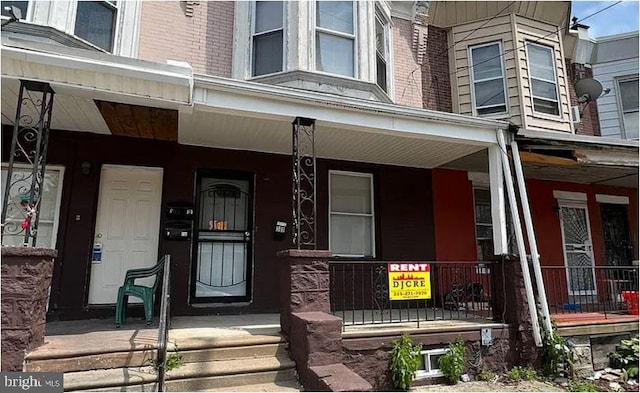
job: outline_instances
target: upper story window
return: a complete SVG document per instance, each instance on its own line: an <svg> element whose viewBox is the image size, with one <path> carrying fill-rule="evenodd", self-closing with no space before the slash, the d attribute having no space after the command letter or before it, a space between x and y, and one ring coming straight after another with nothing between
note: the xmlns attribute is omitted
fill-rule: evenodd
<svg viewBox="0 0 640 393"><path fill-rule="evenodd" d="M117 1L78 1L75 25L75 35L109 52L113 51L115 39L116 25L118 6Z"/></svg>
<svg viewBox="0 0 640 393"><path fill-rule="evenodd" d="M534 112L558 116L560 114L559 107L558 92L556 78L556 68L554 60L554 49L550 47L528 42L526 46L528 59L530 86L533 103Z"/></svg>
<svg viewBox="0 0 640 393"><path fill-rule="evenodd" d="M617 79L618 91L618 95L620 99L620 108L622 115L622 121L623 137L627 139L638 139L639 135L639 77L630 77Z"/></svg>
<svg viewBox="0 0 640 393"><path fill-rule="evenodd" d="M472 93L474 107L476 115L484 115L506 113L507 109L506 93L504 73L502 58L502 50L500 42L496 42L469 47L469 53L472 73L471 74L473 88Z"/></svg>
<svg viewBox="0 0 640 393"><path fill-rule="evenodd" d="M26 19L27 15L28 6L29 2L27 1L1 1L0 3L2 8L1 15L4 16L11 17L10 12L6 11L4 7L15 7L19 9L21 13L21 19Z"/></svg>
<svg viewBox="0 0 640 393"><path fill-rule="evenodd" d="M279 72L283 71L283 44L284 22L283 1L257 1L255 5L255 13L253 35L252 43L253 47L252 54L252 72L253 76L257 76Z"/></svg>
<svg viewBox="0 0 640 393"><path fill-rule="evenodd" d="M316 6L316 27L315 44L316 70L334 74L355 77L355 36L355 17L356 13L354 1L317 1Z"/></svg>
<svg viewBox="0 0 640 393"><path fill-rule="evenodd" d="M389 24L385 17L381 14L380 10L376 8L375 15L376 54L376 84L380 87L387 93L389 89L389 84L388 80L389 70Z"/></svg>
<svg viewBox="0 0 640 393"><path fill-rule="evenodd" d="M372 174L338 171L329 171L329 239L330 249L334 255L349 257L374 257L374 242L373 179Z"/></svg>

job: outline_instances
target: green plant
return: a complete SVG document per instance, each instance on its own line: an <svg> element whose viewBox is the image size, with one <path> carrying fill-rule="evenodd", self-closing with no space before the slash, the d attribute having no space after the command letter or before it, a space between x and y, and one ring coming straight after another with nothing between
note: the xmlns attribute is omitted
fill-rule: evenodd
<svg viewBox="0 0 640 393"><path fill-rule="evenodd" d="M616 347L616 351L608 354L609 358L614 366L624 369L627 379L637 377L639 373L638 365L639 363L640 339L638 335L628 340L622 340L620 344Z"/></svg>
<svg viewBox="0 0 640 393"><path fill-rule="evenodd" d="M540 380L538 373L533 369L529 367L523 367L515 366L505 374L510 379L514 381L535 381Z"/></svg>
<svg viewBox="0 0 640 393"><path fill-rule="evenodd" d="M183 366L182 356L179 352L178 347L176 343L174 343L174 348L175 348L173 352L167 354L165 362L165 371L167 372L178 368ZM157 359L153 359L149 361L153 367L157 369L158 365Z"/></svg>
<svg viewBox="0 0 640 393"><path fill-rule="evenodd" d="M477 379L481 381L495 382L496 378L496 374L490 371L483 368L482 367L477 375Z"/></svg>
<svg viewBox="0 0 640 393"><path fill-rule="evenodd" d="M599 391L596 386L592 383L591 382L583 381L570 380L569 383L568 389L572 392L597 392Z"/></svg>
<svg viewBox="0 0 640 393"><path fill-rule="evenodd" d="M542 351L542 370L544 375L548 377L554 377L563 374L568 377L570 376L573 365L574 359L573 353L568 342L562 337L558 335L554 324L551 334L549 334L544 331L542 333L543 342Z"/></svg>
<svg viewBox="0 0 640 393"><path fill-rule="evenodd" d="M393 342L393 347L390 353L390 369L393 385L395 389L408 390L421 363L421 345L414 345L410 336L405 333L400 339Z"/></svg>
<svg viewBox="0 0 640 393"><path fill-rule="evenodd" d="M456 384L459 380L464 371L465 353L465 342L459 337L454 343L450 343L448 347L448 351L439 358L439 367L444 375L451 383Z"/></svg>

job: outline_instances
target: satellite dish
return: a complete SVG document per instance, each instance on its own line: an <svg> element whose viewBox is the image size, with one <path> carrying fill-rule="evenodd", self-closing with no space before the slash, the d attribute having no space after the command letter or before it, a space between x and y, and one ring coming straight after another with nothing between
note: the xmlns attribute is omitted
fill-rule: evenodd
<svg viewBox="0 0 640 393"><path fill-rule="evenodd" d="M576 94L578 98L578 103L585 104L591 101L595 100L600 97L603 91L602 84L598 81L592 78L584 78L575 83L575 88Z"/></svg>

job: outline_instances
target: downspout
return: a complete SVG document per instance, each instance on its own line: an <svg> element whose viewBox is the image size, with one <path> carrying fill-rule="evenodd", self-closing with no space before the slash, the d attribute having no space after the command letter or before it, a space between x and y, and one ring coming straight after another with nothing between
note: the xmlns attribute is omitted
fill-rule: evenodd
<svg viewBox="0 0 640 393"><path fill-rule="evenodd" d="M513 139L511 146L515 170L524 218L525 223L525 227L527 231L530 250L537 289L542 311L543 321L545 329L550 336L553 331L543 279L542 273L539 260L539 255L537 247L537 243L532 220L526 187L517 142Z"/></svg>
<svg viewBox="0 0 640 393"><path fill-rule="evenodd" d="M505 180L511 215L514 227L520 262L527 299L528 307L532 325L533 335L536 346L542 347L542 340L539 327L536 305L528 264L518 207L516 199L511 170L507 153L503 131L502 129L496 129L497 138L501 153L503 169L503 175Z"/></svg>

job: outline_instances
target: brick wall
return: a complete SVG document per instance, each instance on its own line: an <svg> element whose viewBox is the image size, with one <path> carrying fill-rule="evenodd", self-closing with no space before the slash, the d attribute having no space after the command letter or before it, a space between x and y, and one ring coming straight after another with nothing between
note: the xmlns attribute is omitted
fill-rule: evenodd
<svg viewBox="0 0 640 393"><path fill-rule="evenodd" d="M195 2L173 1L145 1L142 6L140 34L138 55L140 59L162 62L169 60L187 61L193 68L194 72L227 77L231 77L234 12L234 3L229 1L205 1ZM185 11L186 3L193 3L191 16L187 16Z"/></svg>
<svg viewBox="0 0 640 393"><path fill-rule="evenodd" d="M451 87L451 83L449 71L449 55L448 50L447 32L443 29L430 25L428 28L428 36L426 53L422 68L423 107L427 109L436 110L446 112L452 112Z"/></svg>
<svg viewBox="0 0 640 393"><path fill-rule="evenodd" d="M575 134L586 135L600 136L599 120L596 102L594 101L586 106L582 115L581 122L575 130ZM580 64L571 64L570 60L566 58L566 67L569 79L569 89L571 104L572 107L578 104L577 97L574 86L577 81L584 78L593 78L593 73L592 69Z"/></svg>
<svg viewBox="0 0 640 393"><path fill-rule="evenodd" d="M392 33L393 40L392 44L392 48L394 56L394 66L395 104L423 108L422 85L422 70L416 59L416 52L413 46L413 29L412 22L403 19L393 18Z"/></svg>

